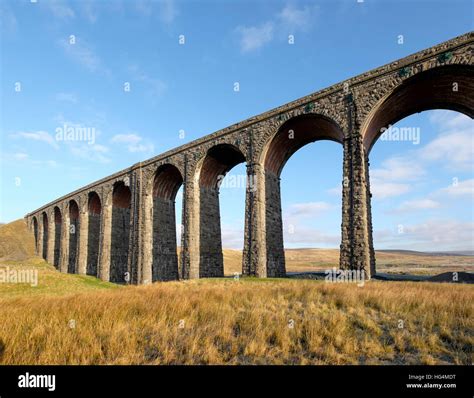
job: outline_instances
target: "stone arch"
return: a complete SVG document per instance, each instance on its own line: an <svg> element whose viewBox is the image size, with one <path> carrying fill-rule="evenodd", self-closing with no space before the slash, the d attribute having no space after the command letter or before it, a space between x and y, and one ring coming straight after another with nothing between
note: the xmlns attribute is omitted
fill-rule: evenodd
<svg viewBox="0 0 474 398"><path fill-rule="evenodd" d="M41 254L42 258L46 260L47 259L48 247L48 229L49 231L48 224L48 217L46 212L42 212L42 223L43 227L42 234L42 243Z"/></svg>
<svg viewBox="0 0 474 398"><path fill-rule="evenodd" d="M284 166L290 157L299 149L308 144L318 140L331 140L342 144L344 136L343 131L335 121L326 116L315 114L304 114L291 118L281 125L275 134L271 138L261 156L261 162L264 166L265 170L279 176Z"/></svg>
<svg viewBox="0 0 474 398"><path fill-rule="evenodd" d="M474 119L474 65L453 65L437 66L427 71L418 73L406 79L377 103L373 108L363 123L361 129L365 148L368 154L382 132L381 130L412 114L428 110L443 109L457 111Z"/></svg>
<svg viewBox="0 0 474 398"><path fill-rule="evenodd" d="M129 256L130 223L131 211L131 189L122 181L118 181L113 185L112 200L112 220L111 243L110 268L110 281L118 283L127 283L130 279L130 273L128 268Z"/></svg>
<svg viewBox="0 0 474 398"><path fill-rule="evenodd" d="M152 282L157 281L174 280L178 279L178 264L176 234L176 222L175 203L176 195L183 182L183 176L176 166L167 163L159 166L154 174L152 192L153 203L152 212L153 233L152 258Z"/></svg>
<svg viewBox="0 0 474 398"><path fill-rule="evenodd" d="M38 226L38 222L36 216L33 216L32 219L32 223L34 236L35 242L35 250L38 255L38 232L39 234Z"/></svg>
<svg viewBox="0 0 474 398"><path fill-rule="evenodd" d="M211 147L207 151L204 157L198 162L195 173L194 182L198 200L198 206L193 211L198 213L196 219L199 220L195 225L195 232L199 237L199 269L198 273L199 277L220 277L224 276L224 271L222 247L222 241L220 217L219 194L219 187L225 175L235 166L246 161L245 156L239 148L231 144L222 143Z"/></svg>
<svg viewBox="0 0 474 398"><path fill-rule="evenodd" d="M78 254L79 232L79 206L75 200L70 200L68 205L69 209L69 229L68 233L69 239L69 254L68 269L68 273L77 273L77 260Z"/></svg>
<svg viewBox="0 0 474 398"><path fill-rule="evenodd" d="M62 222L62 216L61 211L58 206L55 206L53 211L54 213L54 249L53 260L53 264L58 270L60 267L60 254L61 244Z"/></svg>
<svg viewBox="0 0 474 398"><path fill-rule="evenodd" d="M91 191L88 195L87 209L88 223L87 253L86 272L87 275L98 276L98 262L99 256L100 234L102 211L102 204L99 196L96 191Z"/></svg>
<svg viewBox="0 0 474 398"><path fill-rule="evenodd" d="M265 204L264 213L259 217L265 222L264 233L266 257L266 275L274 277L281 277L286 275L281 201L280 178L281 173L286 163L294 153L307 144L320 140L329 140L342 144L344 137L343 129L332 119L323 115L311 113L292 117L280 126L262 152L260 162L263 166L264 172L264 191L262 195ZM341 151L344 149L341 144Z"/></svg>

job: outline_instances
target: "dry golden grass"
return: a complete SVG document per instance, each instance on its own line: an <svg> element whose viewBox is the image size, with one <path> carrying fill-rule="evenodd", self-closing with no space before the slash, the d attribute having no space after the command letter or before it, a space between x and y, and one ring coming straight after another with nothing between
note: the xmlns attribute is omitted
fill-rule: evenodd
<svg viewBox="0 0 474 398"><path fill-rule="evenodd" d="M247 280L235 281L231 279L160 283L151 286L125 287L117 290L56 297L0 298L0 363L9 364L336 364L438 363L470 364L472 360L474 321L473 313L474 293L472 286L425 283L370 282L363 287L302 280Z"/></svg>
<svg viewBox="0 0 474 398"><path fill-rule="evenodd" d="M20 222L13 228L0 227L0 257L4 266L33 268L39 270L39 286L0 283L0 363L5 364L360 364L419 364L471 364L473 359L474 327L474 287L470 285L401 282L370 282L361 287L345 284L327 284L321 281L293 280L222 279L158 283L151 286L118 286L87 276L62 274L37 257L31 257L31 237ZM240 272L241 253L225 250L226 272ZM309 261L310 251L290 251L293 263ZM317 261L327 261L320 255ZM327 256L335 256L329 250Z"/></svg>

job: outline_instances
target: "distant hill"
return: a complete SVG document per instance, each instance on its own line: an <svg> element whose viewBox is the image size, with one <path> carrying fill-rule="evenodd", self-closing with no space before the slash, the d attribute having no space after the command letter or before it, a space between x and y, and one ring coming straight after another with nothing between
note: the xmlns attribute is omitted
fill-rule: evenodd
<svg viewBox="0 0 474 398"><path fill-rule="evenodd" d="M35 246L33 234L28 231L26 222L22 219L6 224L0 225L0 260L8 260L21 261L35 255Z"/></svg>

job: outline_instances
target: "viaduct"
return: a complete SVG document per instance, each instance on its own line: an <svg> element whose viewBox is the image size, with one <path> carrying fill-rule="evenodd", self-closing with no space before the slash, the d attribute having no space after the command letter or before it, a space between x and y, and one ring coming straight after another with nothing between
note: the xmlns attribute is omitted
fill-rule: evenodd
<svg viewBox="0 0 474 398"><path fill-rule="evenodd" d="M280 190L280 174L287 160L301 147L317 140L331 140L340 143L343 154L341 243L340 248L340 268L364 270L368 279L376 272L372 234L371 197L369 178L369 153L383 128L417 112L433 109L447 109L460 112L474 119L474 31L463 35L347 80L216 132L137 164L86 186L41 207L25 216L29 229L34 233L37 253L62 272L95 275L103 280L118 283L147 284L155 281L224 276L219 205L219 180L236 165L245 162L247 173L245 223L242 274L262 277L281 277L286 275L283 241ZM183 194L181 255L178 262L175 214L175 195L183 184Z"/></svg>

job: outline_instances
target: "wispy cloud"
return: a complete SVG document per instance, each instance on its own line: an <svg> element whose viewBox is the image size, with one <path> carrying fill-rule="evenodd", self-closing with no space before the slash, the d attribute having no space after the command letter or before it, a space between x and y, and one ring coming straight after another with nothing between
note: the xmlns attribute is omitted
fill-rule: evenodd
<svg viewBox="0 0 474 398"><path fill-rule="evenodd" d="M10 135L10 137L15 138L21 138L34 141L43 142L51 146L55 149L59 149L59 146L57 142L52 135L45 131L35 131L31 132L21 132L15 133Z"/></svg>
<svg viewBox="0 0 474 398"><path fill-rule="evenodd" d="M299 8L290 2L280 11L270 19L260 24L252 26L238 26L235 30L239 38L239 44L242 53L249 53L257 50L269 43L277 36L287 39L289 34L294 34L300 31L309 31L316 19L319 8L317 5L309 5Z"/></svg>
<svg viewBox="0 0 474 398"><path fill-rule="evenodd" d="M97 73L101 73L105 75L110 75L110 71L103 63L101 59L87 43L82 39L76 37L75 42L71 44L70 40L63 39L59 40L59 44L65 52L68 57L91 72Z"/></svg>
<svg viewBox="0 0 474 398"><path fill-rule="evenodd" d="M473 221L467 222L445 219L431 219L421 223L403 225L403 233L398 233L398 226L392 230L387 229L374 231L374 238L378 243L378 245L387 248L398 248L418 250L423 250L423 248L430 247L436 250L464 250L472 248L472 241L474 234L474 225Z"/></svg>
<svg viewBox="0 0 474 398"><path fill-rule="evenodd" d="M133 3L133 7L137 13L144 17L148 17L157 16L163 24L168 25L172 24L178 15L179 13L176 2L175 0L161 0L157 1L141 0L135 0Z"/></svg>
<svg viewBox="0 0 474 398"><path fill-rule="evenodd" d="M262 47L273 39L274 31L274 24L271 22L267 22L259 26L254 26L250 27L242 26L237 27L236 31L240 36L240 43L241 51L245 53L253 51L258 49Z"/></svg>
<svg viewBox="0 0 474 398"><path fill-rule="evenodd" d="M326 202L309 202L305 203L300 203L292 204L289 209L288 214L288 218L295 217L299 217L312 218L319 215L324 212L330 210L333 206Z"/></svg>
<svg viewBox="0 0 474 398"><path fill-rule="evenodd" d="M109 152L109 148L103 145L98 144L90 145L83 143L76 143L70 146L71 153L78 158L100 163L111 163L111 158L107 155Z"/></svg>
<svg viewBox="0 0 474 398"><path fill-rule="evenodd" d="M147 93L151 96L156 98L162 96L166 89L166 84L160 79L155 77L151 77L140 68L137 64L129 65L129 71L131 74L133 80L138 82L143 83Z"/></svg>
<svg viewBox="0 0 474 398"><path fill-rule="evenodd" d="M456 180L449 186L440 190L438 193L442 194L446 194L451 197L470 196L474 197L474 179L469 179L465 180L459 181Z"/></svg>
<svg viewBox="0 0 474 398"><path fill-rule="evenodd" d="M75 17L75 13L73 9L67 5L64 1L48 0L50 1L45 2L48 8L56 18L63 19L70 19Z"/></svg>
<svg viewBox="0 0 474 398"><path fill-rule="evenodd" d="M440 206L440 202L427 198L422 199L417 199L404 201L392 212L399 213L405 213L423 210L427 210L439 208Z"/></svg>
<svg viewBox="0 0 474 398"><path fill-rule="evenodd" d="M302 8L298 8L293 4L287 4L278 15L277 19L281 24L289 33L294 32L301 30L305 31L309 29L314 22L316 17L319 10L319 5L307 5Z"/></svg>
<svg viewBox="0 0 474 398"><path fill-rule="evenodd" d="M119 134L112 137L111 142L118 144L124 144L129 152L135 153L138 152L148 152L150 153L154 151L154 145L151 143L145 143L142 137L134 133L128 134Z"/></svg>

